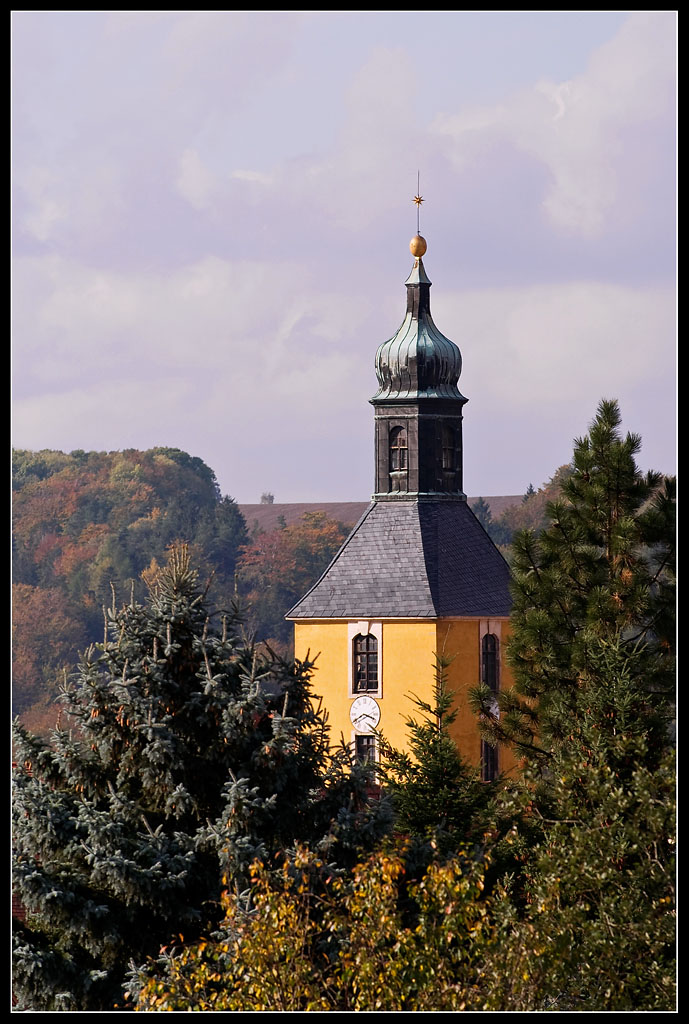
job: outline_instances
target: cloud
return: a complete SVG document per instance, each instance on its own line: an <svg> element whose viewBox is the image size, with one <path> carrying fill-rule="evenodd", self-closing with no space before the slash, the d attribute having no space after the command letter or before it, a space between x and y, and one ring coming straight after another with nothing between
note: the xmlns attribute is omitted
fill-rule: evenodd
<svg viewBox="0 0 689 1024"><path fill-rule="evenodd" d="M115 14L65 17L64 12L49 12L41 17L19 16L19 34L32 74L23 74L17 61L13 78L13 107L17 126L13 159L14 186L19 196L17 244L21 249L23 231L39 242L57 244L77 257L98 261L126 248L131 260L138 248L149 262L157 237L164 239L155 256L171 251L160 225L179 218L179 195L201 214L211 205L219 164L229 179L227 160L236 118L285 73L302 16L291 12L168 12L167 16ZM133 223L139 229L138 247L130 237Z"/></svg>
<svg viewBox="0 0 689 1024"><path fill-rule="evenodd" d="M248 412L258 394L268 405L299 397L303 386L310 394L310 402L318 405L324 392L331 407L342 405L341 387L355 371L341 342L343 325L355 330L363 314L350 310L347 296L313 287L308 270L296 263L278 265L207 258L173 273L118 273L84 267L58 258L23 260L17 263L15 286L17 301L28 307L29 295L34 299L30 314L26 310L15 330L15 374L19 383L17 401L28 388L46 394L65 393L65 403L71 403L74 380L87 392L102 379L148 378L201 380L209 393L219 390Z"/></svg>
<svg viewBox="0 0 689 1024"><path fill-rule="evenodd" d="M572 439L584 433L602 397L619 399L626 429L640 433L644 442L641 466L674 472L675 375L675 326L673 292L670 286L631 287L590 281L574 281L561 284L468 290L436 299L434 314L437 325L461 347L464 366L459 388L470 399L465 411L465 485L473 495L481 486L486 494L521 493L531 480L537 487L572 456Z"/></svg>
<svg viewBox="0 0 689 1024"><path fill-rule="evenodd" d="M491 401L519 415L536 403L543 414L552 417L564 403L586 408L602 394L617 391L627 393L637 382L668 374L674 363L675 329L672 288L659 286L639 288L589 281L574 281L565 284L478 289L444 296L435 305L437 322L457 325L453 338L464 352L463 387L490 395Z"/></svg>
<svg viewBox="0 0 689 1024"><path fill-rule="evenodd" d="M48 168L33 167L28 169L24 181L24 189L28 207L25 217L24 224L27 231L40 242L46 242L67 218L67 210L65 204L59 201L55 194L55 176Z"/></svg>
<svg viewBox="0 0 689 1024"><path fill-rule="evenodd" d="M20 301L33 300L32 313L15 333L15 369L20 385L15 396L14 443L20 447L144 447L161 443L176 444L206 458L217 472L224 490L250 500L240 481L252 477L252 457L285 500L301 500L305 465L318 470L318 482L307 484L341 499L364 496L370 491L370 397L374 390L373 361L376 348L398 325L365 300L352 304L349 282L332 280L326 289L303 263L273 264L208 258L179 269L176 274L98 271L54 258L19 261ZM584 430L602 396L618 397L634 428L649 436L656 463L669 470L660 455L668 427L641 399L645 388L672 417L674 324L671 290L660 286L633 287L578 281L565 284L441 291L434 299L435 323L462 348L465 368L459 385L470 401L466 411L468 480L495 478L485 493L519 492L530 481L540 483L538 466L529 470L529 450L511 451L529 433L540 464L552 471L570 456L572 436ZM316 455L327 441L329 455Z"/></svg>
<svg viewBox="0 0 689 1024"><path fill-rule="evenodd" d="M179 172L176 182L177 191L196 209L201 210L208 208L216 183L215 177L202 162L196 150L188 148L182 152L179 162Z"/></svg>
<svg viewBox="0 0 689 1024"><path fill-rule="evenodd" d="M658 118L671 130L674 119L671 100L674 94L674 21L663 14L633 14L613 39L594 53L585 72L565 82L543 80L491 107L468 108L435 117L432 129L446 141L448 152L459 169L478 163L481 154L502 139L544 165L551 179L543 199L543 209L555 227L591 238L604 231L615 205L628 193L628 179L634 181L636 160L643 133L648 124ZM668 159L665 150L659 154L661 161Z"/></svg>
<svg viewBox="0 0 689 1024"><path fill-rule="evenodd" d="M22 46L31 75L17 74L15 180L18 193L13 291L15 444L32 447L138 447L174 443L209 461L226 490L250 501L268 487L285 500L365 498L371 490L373 354L403 319L417 169L427 201L421 212L436 323L462 347L465 368L467 488L515 494L565 462L603 395L619 398L631 423L660 453L652 462L666 469L672 428L675 325L672 286L674 17L634 13L577 75L540 77L494 104L459 103L460 88L448 69L448 88L432 102L419 96L419 53L410 45L358 45L336 76L323 58L312 67L303 57L319 33L299 35L303 17L289 12L166 14L34 18ZM321 90L306 114L292 99ZM298 121L301 150L291 146L291 117ZM243 484L260 470L260 486Z"/></svg>
<svg viewBox="0 0 689 1024"><path fill-rule="evenodd" d="M364 232L384 214L399 205L399 194L406 195L415 182L418 154L409 149L409 130L416 117L413 59L404 49L378 46L371 51L363 65L354 72L344 97L343 113L332 150L305 155L302 159L276 165L272 172L273 184L286 210L308 211L309 218L324 217L327 228L349 236Z"/></svg>

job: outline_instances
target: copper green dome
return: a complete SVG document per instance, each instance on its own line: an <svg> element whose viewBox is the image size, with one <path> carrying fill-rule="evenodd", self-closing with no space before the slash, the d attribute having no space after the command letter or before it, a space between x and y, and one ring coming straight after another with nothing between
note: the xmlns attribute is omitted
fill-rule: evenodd
<svg viewBox="0 0 689 1024"><path fill-rule="evenodd" d="M407 282L407 310L405 318L395 335L379 347L376 356L376 372L380 388L371 401L390 399L449 398L466 401L456 386L461 373L462 360L459 348L439 331L433 321L430 310L430 290L431 282L426 273L421 256L417 256Z"/></svg>

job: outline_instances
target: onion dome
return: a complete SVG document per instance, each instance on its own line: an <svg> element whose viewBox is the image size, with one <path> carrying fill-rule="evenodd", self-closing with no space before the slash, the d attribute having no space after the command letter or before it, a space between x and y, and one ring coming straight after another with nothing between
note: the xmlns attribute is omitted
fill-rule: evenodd
<svg viewBox="0 0 689 1024"><path fill-rule="evenodd" d="M410 251L415 258L411 272L405 283L407 290L407 310L405 318L395 335L379 347L376 356L376 373L380 387L372 401L391 399L448 398L466 401L459 391L457 385L462 366L460 349L439 331L432 319L430 309L430 281L423 265L422 257L428 248L425 239L418 234L410 241Z"/></svg>

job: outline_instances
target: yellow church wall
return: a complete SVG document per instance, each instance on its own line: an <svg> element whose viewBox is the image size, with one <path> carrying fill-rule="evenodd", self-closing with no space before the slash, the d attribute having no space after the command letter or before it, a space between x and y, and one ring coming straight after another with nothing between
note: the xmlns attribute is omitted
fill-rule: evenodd
<svg viewBox="0 0 689 1024"><path fill-rule="evenodd" d="M434 678L434 654L436 638L435 622L431 621L409 622L383 622L382 666L383 670L383 681L380 729L387 740L397 749L404 749L407 744L406 719L416 713L411 693L430 703L432 697Z"/></svg>
<svg viewBox="0 0 689 1024"><path fill-rule="evenodd" d="M446 670L446 687L454 696L453 706L460 712L449 728L450 734L455 741L463 757L473 764L478 765L480 758L480 740L476 718L470 711L468 699L469 690L477 685L480 679L480 639L478 620L442 620L437 623L436 651L450 661Z"/></svg>
<svg viewBox="0 0 689 1024"><path fill-rule="evenodd" d="M454 619L437 621L437 652L452 659L446 671L447 689L454 693L454 705L459 712L449 731L462 755L472 764L479 766L481 754L481 739L476 716L472 713L469 703L469 691L479 684L481 676L480 658L482 636L485 631L498 635L499 649L499 683L501 691L513 686L513 678L505 659L505 645L509 631L509 620ZM501 746L499 754L499 772L510 772L515 766L515 759L510 749Z"/></svg>
<svg viewBox="0 0 689 1024"><path fill-rule="evenodd" d="M348 678L349 653L348 624L344 622L295 622L295 657L304 661L308 654L312 659L316 657L312 692L323 699L323 703L328 713L331 746L338 746L342 732L346 742L350 742L351 723L349 717L349 710L352 700L349 695Z"/></svg>
<svg viewBox="0 0 689 1024"><path fill-rule="evenodd" d="M427 701L431 698L434 676L433 672L436 631L434 622L382 622L382 640L379 653L381 686L379 694L372 694L380 709L381 715L378 728L395 747L405 747L407 739L404 723L407 716L413 712L413 702L408 698L411 691ZM350 710L354 697L350 687L349 626L347 622L295 622L295 656L300 659L317 656L312 692L321 697L328 712L331 744L337 745L342 734L348 743L353 739L354 731L350 718Z"/></svg>
<svg viewBox="0 0 689 1024"><path fill-rule="evenodd" d="M468 692L480 681L481 635L487 631L498 635L500 656L499 671L500 689L512 686L512 677L504 656L509 626L508 620L452 619L454 620L384 621L370 628L380 630L379 666L381 685L379 694L372 694L380 709L381 716L378 728L393 746L402 750L407 744L406 718L420 715L411 698L412 693L430 703L433 694L435 654L443 654L452 659L447 671L447 687L454 692L459 714L450 729L461 753L470 763L479 766L481 746L477 720L469 708ZM338 744L342 735L346 742L353 742L354 730L349 716L352 702L350 645L353 629L349 622L347 621L295 622L295 656L301 659L317 656L313 692L322 698L329 717L331 744ZM499 767L501 772L513 770L515 761L510 749L500 748Z"/></svg>

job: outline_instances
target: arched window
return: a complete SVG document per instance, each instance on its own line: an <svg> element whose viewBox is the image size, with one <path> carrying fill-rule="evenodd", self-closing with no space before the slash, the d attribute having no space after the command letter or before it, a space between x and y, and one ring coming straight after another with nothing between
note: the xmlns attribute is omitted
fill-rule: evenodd
<svg viewBox="0 0 689 1024"><path fill-rule="evenodd" d="M358 634L353 641L353 667L354 671L353 688L354 692L368 692L377 691L379 686L378 675L378 639L371 634L364 635Z"/></svg>
<svg viewBox="0 0 689 1024"><path fill-rule="evenodd" d="M408 467L408 450L407 433L404 427L399 426L394 428L390 431L389 440L389 464L391 472L406 471Z"/></svg>
<svg viewBox="0 0 689 1024"><path fill-rule="evenodd" d="M497 694L499 687L498 664L498 642L497 637L493 634L484 634L482 641L482 681L493 693Z"/></svg>

